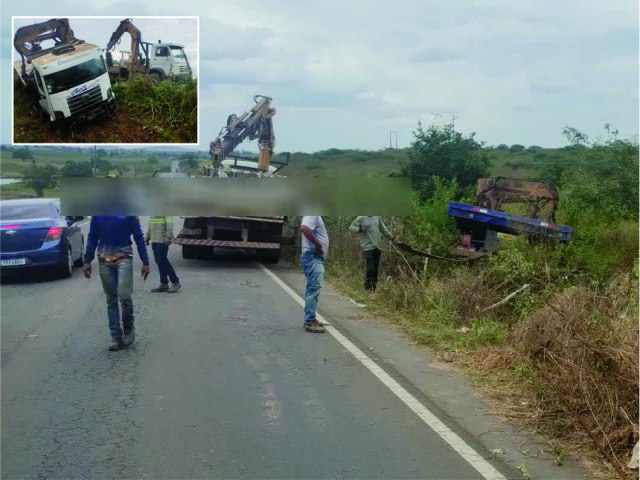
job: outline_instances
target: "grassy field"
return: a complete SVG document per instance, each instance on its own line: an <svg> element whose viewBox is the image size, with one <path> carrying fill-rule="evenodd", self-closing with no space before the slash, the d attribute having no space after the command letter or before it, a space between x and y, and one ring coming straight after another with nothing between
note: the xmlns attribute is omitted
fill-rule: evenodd
<svg viewBox="0 0 640 480"><path fill-rule="evenodd" d="M311 154L299 153L292 154L290 164L282 169L281 174L290 176L311 175L348 175L386 173L397 171L400 167L400 163L407 155L407 149L387 149L379 151L341 150L332 149ZM558 167L567 167L577 161L577 151L569 148L530 150L526 149L521 151L515 152L493 148L485 149L491 161L491 176L505 176L522 179L541 177L544 171Z"/></svg>
<svg viewBox="0 0 640 480"><path fill-rule="evenodd" d="M407 149L388 149L377 151L347 150L331 149L310 154L297 152L292 154L289 165L283 168L279 173L288 176L332 176L385 175L399 170L401 162L407 155ZM512 152L508 150L486 149L491 161L491 175L496 176L507 176L517 178L538 178L546 171L574 164L577 160L577 151L566 148L558 149L543 149L535 151L525 150L518 152ZM169 154L165 156L157 151L133 150L119 150L115 156L110 149L103 157L113 165L114 169L123 168L125 176L149 176L156 170L169 167L172 161L179 160L178 154ZM50 164L58 168L62 167L66 161L87 162L93 166L93 149L74 148L39 147L29 149L37 165ZM31 160L12 159L12 150L3 150L0 154L0 176L6 178L20 178L31 164ZM200 163L208 162L208 156L203 152L199 152ZM158 159L158 164L147 163L152 156ZM11 192L4 193L2 198L8 198ZM278 161L281 157L275 154L274 161Z"/></svg>

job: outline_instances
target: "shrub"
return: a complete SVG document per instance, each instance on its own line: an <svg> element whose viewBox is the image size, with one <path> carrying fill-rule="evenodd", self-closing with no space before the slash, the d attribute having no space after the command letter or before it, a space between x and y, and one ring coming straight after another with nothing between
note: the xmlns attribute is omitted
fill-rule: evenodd
<svg viewBox="0 0 640 480"><path fill-rule="evenodd" d="M511 336L514 345L535 366L544 388L535 388L538 406L545 416L557 417L560 411L570 422L570 426L615 466L633 447L638 438L638 321L638 291L637 276L626 274L619 277L607 289L593 289L585 287L571 287L555 295L548 303L519 324Z"/></svg>
<svg viewBox="0 0 640 480"><path fill-rule="evenodd" d="M138 76L128 84L113 87L120 106L130 113L145 118L164 135L163 140L187 143L195 143L197 136L197 80L189 79L182 82L163 81L156 85L142 76Z"/></svg>
<svg viewBox="0 0 640 480"><path fill-rule="evenodd" d="M442 126L433 125L424 130L420 124L414 134L415 139L408 152L408 156L401 164L401 173L410 178L414 189L419 193L421 201L433 197L435 190L434 178L439 178L449 182L455 180L460 190L470 186L475 186L477 178L488 176L489 158L485 152L481 150L482 144L476 141L473 133L467 137L455 130L453 124Z"/></svg>

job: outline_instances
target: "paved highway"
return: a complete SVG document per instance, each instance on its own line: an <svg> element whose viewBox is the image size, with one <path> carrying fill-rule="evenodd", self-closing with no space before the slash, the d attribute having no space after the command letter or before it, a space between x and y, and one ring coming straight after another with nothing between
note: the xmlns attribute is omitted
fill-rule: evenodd
<svg viewBox="0 0 640 480"><path fill-rule="evenodd" d="M157 268L144 283L136 271L134 294L137 340L131 348L110 353L105 300L96 267L92 280L86 280L78 268L71 279L59 280L32 275L6 281L2 284L2 472L2 478L394 478L457 479L500 478L504 467L490 465L471 449L449 430L435 433L421 404L399 386L383 382L378 371L330 334L310 334L302 329L302 309L291 294L263 268L247 258L229 255L211 261L183 260L176 245L169 251L184 288L177 294L149 293L157 283Z"/></svg>

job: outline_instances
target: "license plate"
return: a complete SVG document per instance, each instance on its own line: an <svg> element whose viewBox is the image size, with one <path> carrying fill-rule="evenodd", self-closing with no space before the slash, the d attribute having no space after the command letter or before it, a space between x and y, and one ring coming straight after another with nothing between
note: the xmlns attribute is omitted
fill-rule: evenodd
<svg viewBox="0 0 640 480"><path fill-rule="evenodd" d="M7 266L24 265L27 263L26 258L20 258L16 259L12 259L0 260L0 266Z"/></svg>
<svg viewBox="0 0 640 480"><path fill-rule="evenodd" d="M197 229L183 228L181 232L181 234L186 235L200 235L201 233L201 229Z"/></svg>

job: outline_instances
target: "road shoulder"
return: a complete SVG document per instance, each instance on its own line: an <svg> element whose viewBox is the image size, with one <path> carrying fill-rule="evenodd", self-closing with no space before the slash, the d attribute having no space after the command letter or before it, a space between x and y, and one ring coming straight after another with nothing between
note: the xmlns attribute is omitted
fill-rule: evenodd
<svg viewBox="0 0 640 480"><path fill-rule="evenodd" d="M460 371L450 364L438 360L432 352L411 342L408 338L387 322L369 314L329 285L325 285L321 294L318 309L321 314L407 389L414 393L431 409L435 409L443 421L453 430L466 437L488 458L495 458L513 469L519 469L526 478L525 470L535 479L575 479L588 477L588 470L575 461L567 459L561 467L557 466L548 441L536 434L519 430L496 416L490 414L490 406L474 394L469 382ZM275 274L299 295L304 296L305 280L300 271L282 265L268 267Z"/></svg>

